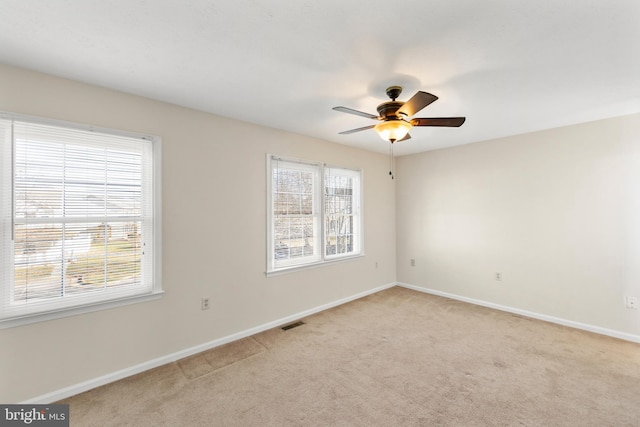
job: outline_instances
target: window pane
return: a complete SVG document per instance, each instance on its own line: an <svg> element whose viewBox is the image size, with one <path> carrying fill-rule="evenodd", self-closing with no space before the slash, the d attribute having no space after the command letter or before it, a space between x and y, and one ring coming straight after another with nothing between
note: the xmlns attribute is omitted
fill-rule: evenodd
<svg viewBox="0 0 640 427"><path fill-rule="evenodd" d="M18 301L24 301L30 298L44 298L60 296L63 292L61 284L63 259L59 243L62 239L63 233L62 226L55 224L42 224L29 226L24 225L16 226L15 233L15 243L13 300Z"/></svg>
<svg viewBox="0 0 640 427"><path fill-rule="evenodd" d="M140 284L142 251L140 241L139 222L127 223L91 223L20 225L16 227L14 301L38 300L82 293L122 285Z"/></svg>
<svg viewBox="0 0 640 427"><path fill-rule="evenodd" d="M301 194L287 194L287 214L292 215L298 215L302 214L301 203Z"/></svg>

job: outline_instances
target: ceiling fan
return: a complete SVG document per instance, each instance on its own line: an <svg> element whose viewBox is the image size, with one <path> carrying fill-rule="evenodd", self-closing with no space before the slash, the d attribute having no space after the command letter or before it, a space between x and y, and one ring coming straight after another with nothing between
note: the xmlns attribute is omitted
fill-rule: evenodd
<svg viewBox="0 0 640 427"><path fill-rule="evenodd" d="M392 143L407 140L411 138L409 131L414 127L432 126L443 127L460 127L465 121L465 117L427 118L409 118L438 99L438 97L427 92L419 91L406 102L396 101L402 91L402 86L391 86L385 90L391 101L384 102L377 106L378 116L342 106L334 107L333 110L356 115L379 121L377 125L372 125L340 132L339 134L349 134L374 128L381 138Z"/></svg>

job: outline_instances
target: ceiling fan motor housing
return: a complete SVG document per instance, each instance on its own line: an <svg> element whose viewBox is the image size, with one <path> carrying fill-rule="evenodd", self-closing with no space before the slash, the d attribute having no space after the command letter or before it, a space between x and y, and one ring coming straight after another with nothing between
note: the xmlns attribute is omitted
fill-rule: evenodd
<svg viewBox="0 0 640 427"><path fill-rule="evenodd" d="M381 104L377 106L377 110L381 119L384 120L403 119L399 116L396 113L400 107L404 106L404 102L396 101L389 101Z"/></svg>

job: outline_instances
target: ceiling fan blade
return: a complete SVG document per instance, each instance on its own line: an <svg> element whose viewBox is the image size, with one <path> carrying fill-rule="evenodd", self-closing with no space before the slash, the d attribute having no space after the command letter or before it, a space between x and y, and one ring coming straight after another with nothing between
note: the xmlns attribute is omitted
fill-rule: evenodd
<svg viewBox="0 0 640 427"><path fill-rule="evenodd" d="M401 139L395 142L398 142L405 141L411 139L411 135L408 133L407 132L406 136Z"/></svg>
<svg viewBox="0 0 640 427"><path fill-rule="evenodd" d="M338 133L344 135L366 130L371 129L375 127L375 125L371 125L363 127L354 129L353 129L341 132Z"/></svg>
<svg viewBox="0 0 640 427"><path fill-rule="evenodd" d="M378 120L378 116L364 112L345 107L339 106L337 107L333 107L333 110L364 117L376 120Z"/></svg>
<svg viewBox="0 0 640 427"><path fill-rule="evenodd" d="M398 109L397 113L398 115L402 114L408 117L412 116L416 113L424 108L438 99L438 97L429 93L421 91L418 91L415 95L406 102L405 102L403 106Z"/></svg>
<svg viewBox="0 0 640 427"><path fill-rule="evenodd" d="M448 117L444 118L415 118L410 121L413 126L427 126L450 127L459 127L465 122L466 118L464 117Z"/></svg>

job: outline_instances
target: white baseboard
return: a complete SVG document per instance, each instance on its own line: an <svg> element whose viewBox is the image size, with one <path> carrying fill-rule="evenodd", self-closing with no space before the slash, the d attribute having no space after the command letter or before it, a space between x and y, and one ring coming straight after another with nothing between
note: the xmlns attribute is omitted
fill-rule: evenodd
<svg viewBox="0 0 640 427"><path fill-rule="evenodd" d="M557 324L595 333L633 342L640 343L640 335L637 335L609 329L542 314L493 303L426 288L398 282L397 286L403 287L421 292L453 299L473 304L503 311L520 315Z"/></svg>
<svg viewBox="0 0 640 427"><path fill-rule="evenodd" d="M392 283L375 288L285 317L242 331L208 342L176 352L157 358L96 378L20 402L24 404L46 404L55 402L89 390L155 368L198 353L271 329L314 314L352 301L392 287L397 283Z"/></svg>

